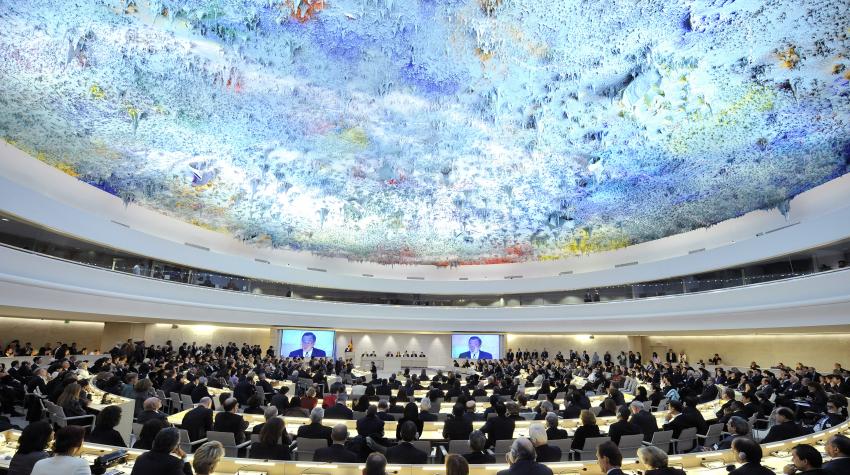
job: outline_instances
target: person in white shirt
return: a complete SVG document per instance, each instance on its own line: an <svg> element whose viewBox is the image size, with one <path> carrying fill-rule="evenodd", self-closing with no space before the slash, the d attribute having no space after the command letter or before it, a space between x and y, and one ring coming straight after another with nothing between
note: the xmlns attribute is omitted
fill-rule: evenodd
<svg viewBox="0 0 850 475"><path fill-rule="evenodd" d="M55 435L54 446L54 456L39 461L34 465L31 475L91 475L89 463L85 460L79 457L85 434L85 429L80 426L69 425L57 431Z"/></svg>

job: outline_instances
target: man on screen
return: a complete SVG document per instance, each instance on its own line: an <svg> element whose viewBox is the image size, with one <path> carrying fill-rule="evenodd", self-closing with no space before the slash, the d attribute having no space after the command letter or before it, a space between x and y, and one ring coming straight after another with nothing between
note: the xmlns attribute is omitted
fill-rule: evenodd
<svg viewBox="0 0 850 475"><path fill-rule="evenodd" d="M298 358L308 358L316 357L318 358L327 356L326 355L325 351L314 347L316 340L316 335L311 332L305 332L301 338L301 349L296 350L289 352L289 357Z"/></svg>
<svg viewBox="0 0 850 475"><path fill-rule="evenodd" d="M476 360L483 359L492 359L492 354L484 351L481 351L480 348L482 344L482 340L477 336L473 336L469 338L468 345L469 351L463 352L459 356L459 358L466 359Z"/></svg>

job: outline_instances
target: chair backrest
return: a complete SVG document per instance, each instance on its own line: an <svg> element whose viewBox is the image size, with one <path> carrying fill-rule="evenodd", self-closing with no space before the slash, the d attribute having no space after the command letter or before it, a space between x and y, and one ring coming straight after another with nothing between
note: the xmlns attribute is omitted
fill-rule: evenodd
<svg viewBox="0 0 850 475"><path fill-rule="evenodd" d="M297 454L297 459L301 461L312 461L314 452L319 448L323 448L328 446L327 440L325 439L297 438L297 449L295 453Z"/></svg>
<svg viewBox="0 0 850 475"><path fill-rule="evenodd" d="M667 453L671 452L670 451L670 444L672 439L673 433L672 429L665 431L657 431L653 433L650 445L654 446L659 448Z"/></svg>
<svg viewBox="0 0 850 475"><path fill-rule="evenodd" d="M431 445L430 441L424 440L416 440L410 442L414 447L426 453L430 458L431 452Z"/></svg>
<svg viewBox="0 0 850 475"><path fill-rule="evenodd" d="M592 412L594 416L598 416L602 409L600 406L593 406L590 408L591 414Z"/></svg>
<svg viewBox="0 0 850 475"><path fill-rule="evenodd" d="M191 408L195 405L194 404L190 395L182 394L180 396L182 404L184 409Z"/></svg>
<svg viewBox="0 0 850 475"><path fill-rule="evenodd" d="M364 418L366 414L364 411L353 411L353 417L356 421L357 420Z"/></svg>
<svg viewBox="0 0 850 475"><path fill-rule="evenodd" d="M637 457L637 449L642 447L643 439L643 434L637 434L635 435L627 435L621 436L618 446L624 458L633 458Z"/></svg>
<svg viewBox="0 0 850 475"><path fill-rule="evenodd" d="M605 442L610 440L610 437L594 437L585 439L584 445L581 451L584 452L591 452L595 453L597 446Z"/></svg>
<svg viewBox="0 0 850 475"><path fill-rule="evenodd" d="M489 401L489 397L487 396L477 396L473 399L477 402L487 402Z"/></svg>
<svg viewBox="0 0 850 475"><path fill-rule="evenodd" d="M468 440L450 440L448 447L448 453L457 454L462 454L467 453L472 449L470 449Z"/></svg>
<svg viewBox="0 0 850 475"><path fill-rule="evenodd" d="M565 439L548 440L548 445L560 448L562 454L561 461L565 461L569 460L569 456L571 452L572 438L567 438Z"/></svg>
<svg viewBox="0 0 850 475"><path fill-rule="evenodd" d="M496 460L504 460L505 454L509 453L513 442L512 438L507 440L495 440L494 453L496 457Z"/></svg>
<svg viewBox="0 0 850 475"><path fill-rule="evenodd" d="M438 413L437 415L436 413L437 419L437 421L444 422L448 419L449 414L445 413Z"/></svg>
<svg viewBox="0 0 850 475"><path fill-rule="evenodd" d="M689 452L694 449L697 444L696 439L697 431L697 427L692 427L681 430L676 447L678 453L684 453Z"/></svg>
<svg viewBox="0 0 850 475"><path fill-rule="evenodd" d="M644 410L651 413L652 411L652 405L651 401L648 400L643 402Z"/></svg>
<svg viewBox="0 0 850 475"><path fill-rule="evenodd" d="M659 403L657 409L657 411L662 411L667 410L668 404L668 399L664 398L659 401Z"/></svg>
<svg viewBox="0 0 850 475"><path fill-rule="evenodd" d="M221 443L225 448L230 447L236 447L235 437L232 432L208 431L207 434L207 438L211 441L217 441Z"/></svg>

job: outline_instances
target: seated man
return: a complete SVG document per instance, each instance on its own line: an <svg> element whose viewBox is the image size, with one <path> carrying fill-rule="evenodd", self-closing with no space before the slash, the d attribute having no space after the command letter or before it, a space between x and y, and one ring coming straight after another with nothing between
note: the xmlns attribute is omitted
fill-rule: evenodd
<svg viewBox="0 0 850 475"><path fill-rule="evenodd" d="M529 438L535 448L536 456L536 460L541 463L552 462L560 462L562 453L561 448L548 445L548 440L545 428L542 423L534 423L529 426Z"/></svg>
<svg viewBox="0 0 850 475"><path fill-rule="evenodd" d="M331 433L332 444L328 447L317 449L314 454L313 461L322 462L356 463L358 460L357 454L347 449L346 442L348 434L348 430L345 424L341 423L334 426Z"/></svg>
<svg viewBox="0 0 850 475"><path fill-rule="evenodd" d="M143 412L140 413L136 421L138 423L144 425L144 423L152 419L159 419L167 423L167 415L160 411L162 404L159 398L155 397L151 397L144 400L143 405Z"/></svg>
<svg viewBox="0 0 850 475"><path fill-rule="evenodd" d="M210 398L206 397L201 399L197 406L186 413L182 420L181 425L183 429L187 430L190 440L193 441L204 438L207 431L212 430L214 413L211 408L212 402Z"/></svg>
<svg viewBox="0 0 850 475"><path fill-rule="evenodd" d="M734 416L727 422L726 427L729 434L711 447L706 450L724 450L731 449L732 441L738 437L746 437L750 430L748 421L738 416Z"/></svg>
<svg viewBox="0 0 850 475"><path fill-rule="evenodd" d="M618 411L617 416L617 421L610 426L609 431L609 436L615 444L619 444L621 437L625 435L633 435L642 434L641 428L629 421L630 411L626 406L622 406Z"/></svg>
<svg viewBox="0 0 850 475"><path fill-rule="evenodd" d="M823 460L821 453L811 445L805 444L799 444L792 449L792 463L785 467L783 471L786 475L801 474L823 475L825 472L822 470Z"/></svg>
<svg viewBox="0 0 850 475"><path fill-rule="evenodd" d="M831 475L840 475L850 473L850 438L842 434L838 434L831 437L828 441L826 447L826 451L832 460L823 465L823 469L826 474Z"/></svg>
<svg viewBox="0 0 850 475"><path fill-rule="evenodd" d="M428 454L412 445L411 442L416 440L417 428L413 421L405 421L400 428L401 441L398 445L387 448L386 453L388 463L415 464L423 464L427 463Z"/></svg>
<svg viewBox="0 0 850 475"><path fill-rule="evenodd" d="M545 465L541 464L536 461L536 453L533 444L528 438L520 438L514 440L510 451L506 456L507 461L511 466L507 469L497 472L497 475L553 475L552 470Z"/></svg>
<svg viewBox="0 0 850 475"><path fill-rule="evenodd" d="M469 464L488 464L496 462L494 455L486 451L487 441L486 436L479 430L475 430L470 433L469 439L470 453L462 454Z"/></svg>
<svg viewBox="0 0 850 475"><path fill-rule="evenodd" d="M262 430L265 425L265 423L274 418L278 416L278 411L277 407L273 406L266 406L263 411L264 419L264 423L257 424L252 430L252 434L260 434Z"/></svg>
<svg viewBox="0 0 850 475"><path fill-rule="evenodd" d="M317 406L312 409L309 416L310 420L310 424L305 424L299 427L297 433L297 438L326 439L329 445L332 443L332 429L322 424L325 412L322 408Z"/></svg>
<svg viewBox="0 0 850 475"><path fill-rule="evenodd" d="M556 412L548 412L545 417L546 424L547 428L547 440L560 440L569 438L567 430L559 428L559 418Z"/></svg>
<svg viewBox="0 0 850 475"><path fill-rule="evenodd" d="M231 397L226 400L222 406L223 412L219 412L215 418L213 430L217 432L230 432L234 434L235 444L241 444L245 439L245 431L249 425L248 421L244 420L243 416L237 413L238 409L238 401Z"/></svg>
<svg viewBox="0 0 850 475"><path fill-rule="evenodd" d="M785 440L801 436L804 432L801 426L794 421L794 414L792 410L786 407L779 407L776 412L776 419L777 423L770 429L768 433L760 442L762 444Z"/></svg>

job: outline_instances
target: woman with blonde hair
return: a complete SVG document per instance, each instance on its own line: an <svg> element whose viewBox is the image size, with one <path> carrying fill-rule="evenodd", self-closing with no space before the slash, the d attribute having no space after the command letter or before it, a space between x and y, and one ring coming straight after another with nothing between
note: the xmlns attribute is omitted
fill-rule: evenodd
<svg viewBox="0 0 850 475"><path fill-rule="evenodd" d="M585 409L580 412L580 418L582 425L576 429L571 447L574 450L582 450L586 439L589 438L602 437L598 426L596 422L596 416L589 410Z"/></svg>
<svg viewBox="0 0 850 475"><path fill-rule="evenodd" d="M194 452L193 457L192 466L196 475L209 475L213 473L218 463L224 455L225 451L221 443L217 441L211 441L203 444Z"/></svg>

